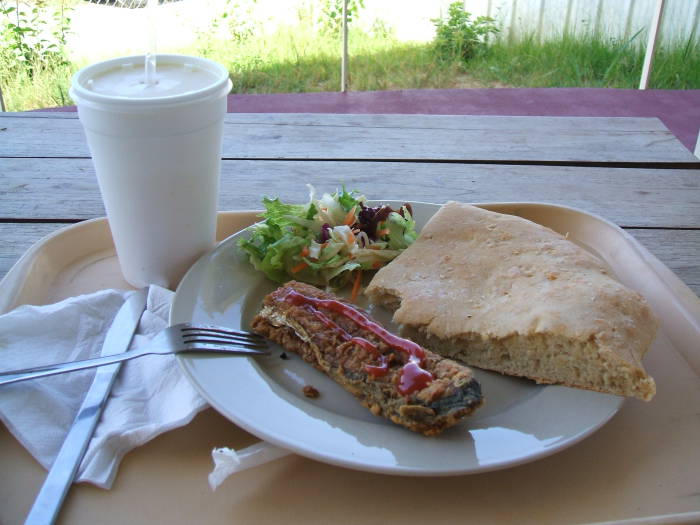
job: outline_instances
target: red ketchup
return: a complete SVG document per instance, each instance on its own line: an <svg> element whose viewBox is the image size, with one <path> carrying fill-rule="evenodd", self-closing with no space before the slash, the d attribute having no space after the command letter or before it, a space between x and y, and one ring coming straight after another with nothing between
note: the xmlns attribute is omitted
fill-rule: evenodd
<svg viewBox="0 0 700 525"><path fill-rule="evenodd" d="M390 357L382 354L375 344L363 338L352 336L319 310L324 309L342 315L356 323L359 327L371 332L391 348L402 352L408 355L408 361L402 368L398 387L398 391L403 395L407 395L428 385L433 379L433 375L422 367L425 355L424 349L412 341L396 336L368 318L358 310L342 302L331 299L320 299L304 295L292 289L286 289L282 299L296 306L301 306L307 308L326 326L336 331L344 341L348 341L361 347L376 356L379 361L378 365L365 364L365 371L375 377L380 377L388 373Z"/></svg>

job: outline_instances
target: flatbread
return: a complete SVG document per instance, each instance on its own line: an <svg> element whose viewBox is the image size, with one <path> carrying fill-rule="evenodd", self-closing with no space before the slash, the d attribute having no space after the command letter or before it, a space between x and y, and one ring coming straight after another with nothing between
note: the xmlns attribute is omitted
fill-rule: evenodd
<svg viewBox="0 0 700 525"><path fill-rule="evenodd" d="M402 326L403 333L439 354L459 360L469 365L533 379L541 383L553 383L650 400L655 395L655 383L642 367L642 359L655 337L657 321L645 299L616 280L599 259L552 230L522 218L493 212L457 202L448 202L432 217L415 243L375 275L365 292L371 301L395 309L394 321Z"/></svg>

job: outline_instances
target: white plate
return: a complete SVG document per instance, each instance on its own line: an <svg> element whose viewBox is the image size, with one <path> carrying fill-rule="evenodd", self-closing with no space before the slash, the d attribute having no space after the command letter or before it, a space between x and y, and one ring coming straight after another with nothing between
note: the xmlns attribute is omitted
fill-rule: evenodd
<svg viewBox="0 0 700 525"><path fill-rule="evenodd" d="M556 386L543 386L527 380L476 370L485 398L485 405L472 416L437 437L423 437L371 414L338 385L290 352L286 360L281 358L282 348L275 346L271 356L262 358L219 357L215 356L179 357L186 374L205 399L217 410L236 424L260 438L308 457L336 465L368 471L407 475L454 475L501 469L544 457L574 444L598 429L617 412L623 401L621 397ZM240 233L225 240L193 266L178 287L171 312L171 323L193 321L245 328L256 312L264 295L276 286L253 269L236 246ZM439 206L425 203L412 203L417 226L422 227ZM392 329L389 313L375 307L373 316ZM305 385L313 385L322 395L312 401L301 392Z"/></svg>

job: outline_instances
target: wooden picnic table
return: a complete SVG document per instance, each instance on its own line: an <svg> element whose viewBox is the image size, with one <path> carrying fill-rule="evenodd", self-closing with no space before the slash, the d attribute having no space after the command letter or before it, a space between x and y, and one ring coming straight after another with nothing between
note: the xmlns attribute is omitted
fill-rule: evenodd
<svg viewBox="0 0 700 525"><path fill-rule="evenodd" d="M683 279L697 294L700 290L700 236L699 161L655 118L604 118L389 115L262 114L228 114L226 118L219 210L260 209L261 195L279 195L282 199L303 201L308 194L307 183L327 192L342 184L376 198L404 199L440 203L450 199L466 202L515 201L563 204L598 214L622 226ZM85 138L75 113L0 114L0 171L3 181L0 205L0 277L33 242L66 224L105 215Z"/></svg>
<svg viewBox="0 0 700 525"><path fill-rule="evenodd" d="M449 200L477 203L498 202L544 202L574 207L601 216L622 227L681 278L695 294L700 294L700 162L655 118L604 118L390 115L270 114L230 114L226 115L219 210L259 210L263 194L304 203L310 183L320 191L331 191L343 185L371 198L442 203ZM470 518L470 505L460 501L477 482L493 484L493 518L516 517L531 504L529 496L517 492L518 485L541 482L529 478L531 467L518 467L508 481L517 485L498 486L497 473L453 478L403 478L356 472L294 456L248 471L230 480L215 494L205 484L214 446L242 447L257 440L212 410L206 410L189 425L165 435L130 453L124 460L115 487L109 493L84 484L73 488L61 516L62 523L372 523L387 522L393 508L402 523L447 523L449 514L465 522ZM0 278L33 243L69 224L105 215L94 172L77 113L0 113ZM46 473L3 428L0 451L0 524L22 521ZM604 507L589 506L585 522L651 515L651 503L639 502L636 511L607 513ZM522 517L522 522L562 522L563 506ZM700 510L696 493L674 507L654 508L657 514ZM610 504L615 496L593 488L603 506ZM554 458L548 458L540 469L553 465Z"/></svg>

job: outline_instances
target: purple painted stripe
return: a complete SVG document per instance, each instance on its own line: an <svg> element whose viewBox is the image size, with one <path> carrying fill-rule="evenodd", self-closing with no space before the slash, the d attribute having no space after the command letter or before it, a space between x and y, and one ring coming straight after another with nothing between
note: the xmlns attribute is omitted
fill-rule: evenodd
<svg viewBox="0 0 700 525"><path fill-rule="evenodd" d="M278 94L245 94L229 95L228 112L263 113L351 113L488 115L545 116L657 117L690 151L694 149L700 127L700 90L637 90L594 88L500 88L494 89L414 90L356 92L337 92ZM75 111L74 107L48 109L43 111Z"/></svg>

